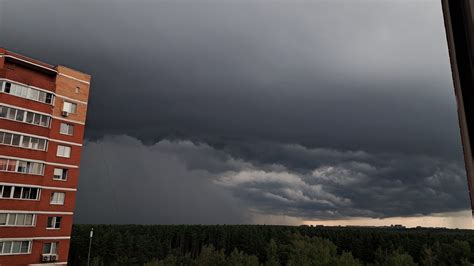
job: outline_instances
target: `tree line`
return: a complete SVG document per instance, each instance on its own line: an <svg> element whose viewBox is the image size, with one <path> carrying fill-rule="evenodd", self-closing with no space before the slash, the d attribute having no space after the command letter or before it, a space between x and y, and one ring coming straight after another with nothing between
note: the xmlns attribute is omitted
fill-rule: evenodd
<svg viewBox="0 0 474 266"><path fill-rule="evenodd" d="M333 227L250 225L74 225L69 258L69 265L85 265L87 260L90 228L94 226L94 236L92 244L91 265L471 265L474 260L474 231L425 228L404 229L400 228Z"/></svg>

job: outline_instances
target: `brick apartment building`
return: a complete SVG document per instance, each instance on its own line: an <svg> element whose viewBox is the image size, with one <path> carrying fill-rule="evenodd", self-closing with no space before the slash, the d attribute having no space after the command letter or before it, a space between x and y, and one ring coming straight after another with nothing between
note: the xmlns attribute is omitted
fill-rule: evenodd
<svg viewBox="0 0 474 266"><path fill-rule="evenodd" d="M52 264L63 264L67 263L77 186L89 91L90 76L63 66L52 66L0 48L0 265L18 265L47 263Z"/></svg>

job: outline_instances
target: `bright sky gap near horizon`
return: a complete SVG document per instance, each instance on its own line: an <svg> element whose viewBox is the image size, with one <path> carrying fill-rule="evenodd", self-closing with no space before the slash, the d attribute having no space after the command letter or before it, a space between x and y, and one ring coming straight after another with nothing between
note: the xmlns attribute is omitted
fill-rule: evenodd
<svg viewBox="0 0 474 266"><path fill-rule="evenodd" d="M398 223L414 226L423 225L471 228L471 217L443 19L439 1L237 1L88 1L16 1L0 0L0 46L52 64L59 62L92 75L91 93L75 218L76 223L138 223L151 224L216 223L355 224L376 225Z"/></svg>

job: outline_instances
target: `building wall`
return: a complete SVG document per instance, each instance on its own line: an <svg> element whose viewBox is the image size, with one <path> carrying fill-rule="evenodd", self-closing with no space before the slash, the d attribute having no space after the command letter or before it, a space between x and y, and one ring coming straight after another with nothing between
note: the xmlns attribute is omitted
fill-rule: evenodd
<svg viewBox="0 0 474 266"><path fill-rule="evenodd" d="M6 81L53 93L56 97L52 105L23 98L0 91L0 105L23 109L47 115L52 118L50 126L46 127L0 118L0 131L31 135L48 140L47 151L42 151L8 145L0 144L0 159L5 158L37 161L44 164L44 170L42 175L37 175L13 172L0 171L0 185L10 185L41 188L39 200L11 199L0 198L0 214L5 213L35 213L35 221L33 225L21 226L10 226L0 225L0 242L15 239L31 240L32 244L28 254L17 254L5 255L0 248L0 265L37 264L41 262L44 243L59 242L57 251L58 259L55 263L63 263L67 262L77 187L88 100L90 76L63 66L52 66L5 50L0 48L0 82ZM55 168L68 169L67 181L53 179ZM64 204L60 205L51 204L51 197L54 192L65 193ZM53 229L47 228L48 217L61 217L61 224L59 229ZM77 105L76 113L67 115L63 114L63 104L66 101ZM73 136L60 134L60 123L66 123L74 126ZM71 148L71 156L67 158L57 156L58 145L66 146Z"/></svg>

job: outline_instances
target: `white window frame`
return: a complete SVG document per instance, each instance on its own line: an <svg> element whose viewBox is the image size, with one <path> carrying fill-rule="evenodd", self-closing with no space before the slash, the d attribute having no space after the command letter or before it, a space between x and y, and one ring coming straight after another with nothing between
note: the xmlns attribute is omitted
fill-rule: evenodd
<svg viewBox="0 0 474 266"><path fill-rule="evenodd" d="M1 241L0 239L0 256L5 255L14 255L31 254L32 240L29 239L26 239L22 240L11 240ZM21 251L21 246L23 242L28 242L28 250L27 252L23 252L13 253L13 247L15 242L20 242L20 249ZM8 252L5 252L6 247L5 243L8 243L6 242L10 243L10 247Z"/></svg>
<svg viewBox="0 0 474 266"><path fill-rule="evenodd" d="M0 108L5 108L6 110L6 117L4 117L0 116L0 119L4 119L17 122L24 123L37 126L43 127L50 128L52 120L52 117L48 115L37 113L30 111L18 108L11 107L3 105L0 104ZM21 120L17 120L17 115L18 111L24 112L23 113L23 117ZM46 125L44 125L40 122L44 119L48 119ZM26 121L28 116L31 114L32 118L31 122ZM14 118L10 118L9 115L13 113ZM35 121L39 121L39 123L35 123ZM40 117L38 118L35 117Z"/></svg>
<svg viewBox="0 0 474 266"><path fill-rule="evenodd" d="M3 145L16 147L34 150L43 151L47 151L48 143L49 142L47 139L29 136L13 133L2 131L0 129L0 145ZM19 145L14 145L13 142L14 137L19 137ZM39 145L40 141L44 141L44 148L40 150ZM11 135L11 138L9 142L7 144L5 139L7 135ZM35 146L35 140L36 142L36 149ZM26 146L23 144L27 144Z"/></svg>
<svg viewBox="0 0 474 266"><path fill-rule="evenodd" d="M43 255L57 255L57 252L58 242L46 242L48 243L43 243L42 254ZM47 253L44 252L45 246L46 245L50 245L49 252Z"/></svg>
<svg viewBox="0 0 474 266"><path fill-rule="evenodd" d="M66 192L53 192L51 195L50 204L53 205L64 205L65 201Z"/></svg>
<svg viewBox="0 0 474 266"><path fill-rule="evenodd" d="M56 157L70 158L71 157L71 153L72 149L71 146L67 146L58 144L57 149Z"/></svg>
<svg viewBox="0 0 474 266"><path fill-rule="evenodd" d="M25 187L19 186L3 185L0 185L0 199L13 200L20 200L35 201L39 201L40 199L41 192L41 188L34 187L30 187L26 186ZM23 189L25 189L26 188L32 188L37 189L36 198L23 198ZM3 197L4 188L6 187L11 187L10 194L8 197ZM16 190L19 189L21 197L19 198L14 198L15 190Z"/></svg>
<svg viewBox="0 0 474 266"><path fill-rule="evenodd" d="M62 111L65 112L67 112L69 114L75 114L77 111L77 103L72 102L64 100L63 103Z"/></svg>
<svg viewBox="0 0 474 266"><path fill-rule="evenodd" d="M51 216L47 217L47 222L46 229L49 230L60 230L61 228L62 222L63 220L61 216ZM52 218L52 223L53 227L49 227L49 218ZM57 222L59 217L59 227L56 227Z"/></svg>
<svg viewBox="0 0 474 266"><path fill-rule="evenodd" d="M69 169L63 168L54 168L53 173L53 180L63 181L67 181L69 173ZM58 172L61 171L61 174L58 176L61 176L61 178L56 178L56 172ZM65 177L64 179L62 178L63 176Z"/></svg>
<svg viewBox="0 0 474 266"><path fill-rule="evenodd" d="M46 91L47 90L41 90L34 88L29 87L24 85L9 81L2 80L1 88L0 93L4 93L18 97L34 101L50 105L54 105L54 100L55 96L54 93ZM7 82L8 83L10 83L10 92L6 92L5 90ZM49 103L45 100L48 98L48 94L51 95L51 102ZM21 90L21 93L12 93L12 90L17 91ZM43 97L39 96L43 94L45 96ZM40 99L44 98L44 101Z"/></svg>
<svg viewBox="0 0 474 266"><path fill-rule="evenodd" d="M6 218L5 223L6 224L0 224L0 227L35 227L36 223L36 214L32 213L0 213L0 215L5 215ZM26 216L31 214L32 218L31 224L25 224L25 222L22 224L18 224L18 217L21 215L25 215L24 221L26 221ZM14 217L14 223L12 224L8 222L11 220L11 219L11 217Z"/></svg>
<svg viewBox="0 0 474 266"><path fill-rule="evenodd" d="M65 135L67 135L72 136L74 133L74 125L69 123L61 122L60 125L60 134ZM65 133L63 130L63 126L65 127L66 131Z"/></svg>
<svg viewBox="0 0 474 266"><path fill-rule="evenodd" d="M20 160L6 158L0 157L0 160L2 160L6 162L6 170L0 169L0 172L10 172L23 174L36 175L40 175L40 176L44 175L45 164L43 163L35 162ZM14 162L15 166L13 171L7 169L10 164L10 162ZM20 169L22 169L25 168L25 171L20 171ZM39 170L39 172L37 171L32 171L35 170Z"/></svg>

